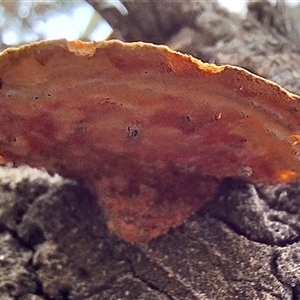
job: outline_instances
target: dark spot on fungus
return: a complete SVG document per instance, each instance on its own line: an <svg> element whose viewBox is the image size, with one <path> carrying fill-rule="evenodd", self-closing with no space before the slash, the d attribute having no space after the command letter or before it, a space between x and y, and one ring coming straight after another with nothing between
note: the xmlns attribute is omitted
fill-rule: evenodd
<svg viewBox="0 0 300 300"><path fill-rule="evenodd" d="M188 123L191 123L191 120L189 116L186 116L185 119Z"/></svg>
<svg viewBox="0 0 300 300"><path fill-rule="evenodd" d="M9 143L13 143L17 141L17 138L15 136L9 135L10 136L6 136L6 141Z"/></svg>
<svg viewBox="0 0 300 300"><path fill-rule="evenodd" d="M80 120L76 126L74 130L74 132L81 131L86 131L88 126L87 125L87 124L84 120Z"/></svg>
<svg viewBox="0 0 300 300"><path fill-rule="evenodd" d="M36 60L41 66L45 66L49 59L49 55L46 55L46 53L39 53L37 58L36 56Z"/></svg>
<svg viewBox="0 0 300 300"><path fill-rule="evenodd" d="M2 89L3 85L2 79L0 77L0 91Z"/></svg>
<svg viewBox="0 0 300 300"><path fill-rule="evenodd" d="M138 136L139 132L137 129L130 126L128 126L127 129L127 134L128 138L136 138Z"/></svg>
<svg viewBox="0 0 300 300"><path fill-rule="evenodd" d="M37 96L36 95L34 99L37 100L40 98Z"/></svg>

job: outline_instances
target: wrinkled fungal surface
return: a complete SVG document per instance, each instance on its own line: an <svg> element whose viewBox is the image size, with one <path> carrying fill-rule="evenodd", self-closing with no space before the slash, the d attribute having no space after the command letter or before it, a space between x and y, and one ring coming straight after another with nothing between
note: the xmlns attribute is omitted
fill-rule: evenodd
<svg viewBox="0 0 300 300"><path fill-rule="evenodd" d="M273 183L284 181L298 180L300 172L299 150L300 136L300 98L286 91L277 85L236 67L205 64L189 56L174 52L166 47L142 43L126 43L111 41L97 43L69 42L61 40L36 43L16 49L7 49L0 57L0 162L12 162L46 169L50 172L77 179L92 190L105 213L110 231L130 242L142 242L147 241L183 223L189 215L214 196L223 177L239 177L254 183Z"/></svg>

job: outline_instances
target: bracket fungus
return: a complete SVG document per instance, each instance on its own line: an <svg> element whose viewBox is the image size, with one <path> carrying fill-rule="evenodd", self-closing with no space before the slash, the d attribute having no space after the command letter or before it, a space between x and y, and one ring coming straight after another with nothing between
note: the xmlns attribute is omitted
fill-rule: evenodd
<svg viewBox="0 0 300 300"><path fill-rule="evenodd" d="M37 43L4 51L0 57L0 161L26 164L77 179L88 187L96 196L106 216L108 226L112 232L129 242L142 242L147 241L183 223L189 215L214 196L223 177L239 177L254 183L274 183L299 179L300 169L299 151L300 143L300 98L286 91L276 84L233 66L219 66L204 63L189 56L175 52L166 47L143 43L123 43L119 41L89 42L57 40Z"/></svg>

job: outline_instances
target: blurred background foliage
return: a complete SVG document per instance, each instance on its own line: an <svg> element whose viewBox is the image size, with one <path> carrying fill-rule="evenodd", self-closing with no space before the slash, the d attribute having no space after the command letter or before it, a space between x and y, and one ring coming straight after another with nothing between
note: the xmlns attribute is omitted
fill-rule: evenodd
<svg viewBox="0 0 300 300"><path fill-rule="evenodd" d="M51 39L64 38L73 39L80 38L84 40L92 39L93 40L100 40L105 38L110 34L111 30L109 26L93 8L86 2L82 0L76 1L26 1L22 0L14 1L6 1L0 0L0 41L2 49L11 46L18 45L44 39Z"/></svg>
<svg viewBox="0 0 300 300"><path fill-rule="evenodd" d="M64 1L60 0L46 1L37 1L25 0L10 1L0 0L0 49L2 50L9 46L14 46L43 39L51 39L66 38L70 40L74 39L91 40L103 40L113 31L108 24L93 8L93 7L83 0L73 1ZM246 14L247 1L239 0L217 0L222 6L241 14ZM300 20L300 11L299 0L285 1L290 5L290 9L296 20ZM103 5L113 5L122 9L122 6L118 0L98 0Z"/></svg>

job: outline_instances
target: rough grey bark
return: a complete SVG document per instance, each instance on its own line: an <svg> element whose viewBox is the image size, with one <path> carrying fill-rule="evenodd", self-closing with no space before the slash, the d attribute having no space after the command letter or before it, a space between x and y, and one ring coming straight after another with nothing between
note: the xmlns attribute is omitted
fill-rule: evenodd
<svg viewBox="0 0 300 300"><path fill-rule="evenodd" d="M256 187L229 179L225 180L216 199L189 219L185 224L154 240L147 244L131 245L121 241L108 233L104 219L92 196L73 181L63 179L58 176L52 177L44 172L25 167L16 169L8 168L1 168L1 212L0 216L1 232L1 257L0 291L1 299L202 299L292 299L292 295L296 293L300 279L299 250L300 219L299 210L300 203L299 184L270 187Z"/></svg>
<svg viewBox="0 0 300 300"><path fill-rule="evenodd" d="M225 179L216 198L195 214L183 225L146 244L133 245L123 242L108 232L103 215L90 193L74 181L26 167L0 167L0 298L28 300L59 299L225 299L300 299L300 184L283 184L275 186L255 186L229 178ZM235 64L245 67L254 72L276 81L292 91L300 93L299 76L299 41L298 34L289 17L281 13L284 7L280 5L274 8L266 2L249 4L250 12L245 20L220 9L216 3L199 1L122 1L128 10L128 16L123 16L114 8L89 0L116 30L115 35L121 35L124 40L141 40L167 44L175 49L190 53L206 61Z"/></svg>

